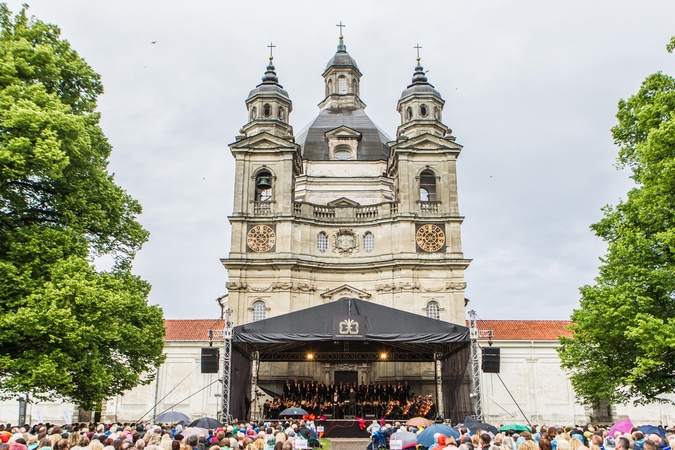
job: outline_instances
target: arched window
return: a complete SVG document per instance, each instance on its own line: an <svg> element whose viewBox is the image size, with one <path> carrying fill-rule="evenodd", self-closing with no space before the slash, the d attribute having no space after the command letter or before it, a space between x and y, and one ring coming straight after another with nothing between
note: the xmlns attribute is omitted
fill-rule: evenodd
<svg viewBox="0 0 675 450"><path fill-rule="evenodd" d="M408 121L412 119L412 109L411 107L407 107L406 110L406 120L408 120Z"/></svg>
<svg viewBox="0 0 675 450"><path fill-rule="evenodd" d="M256 300L252 305L252 316L251 320L254 322L260 320L266 319L267 308L265 302L261 300Z"/></svg>
<svg viewBox="0 0 675 450"><path fill-rule="evenodd" d="M256 175L255 182L255 201L262 202L271 200L272 196L272 177L269 171L263 170Z"/></svg>
<svg viewBox="0 0 675 450"><path fill-rule="evenodd" d="M420 116L422 117L426 117L428 114L428 109L426 104L422 104L421 106L420 104Z"/></svg>
<svg viewBox="0 0 675 450"><path fill-rule="evenodd" d="M356 95L358 95L358 82L356 78L355 77L352 81L352 92Z"/></svg>
<svg viewBox="0 0 675 450"><path fill-rule="evenodd" d="M257 109L254 105L251 109L250 121L256 119L257 115Z"/></svg>
<svg viewBox="0 0 675 450"><path fill-rule="evenodd" d="M338 93L339 95L343 95L347 94L347 82L346 77L342 76L341 75L338 79Z"/></svg>
<svg viewBox="0 0 675 450"><path fill-rule="evenodd" d="M332 79L329 79L326 86L326 96L328 96L333 93L333 83Z"/></svg>
<svg viewBox="0 0 675 450"><path fill-rule="evenodd" d="M281 106L279 106L278 109L278 119L283 121L284 119L285 121L285 111L283 107Z"/></svg>
<svg viewBox="0 0 675 450"><path fill-rule="evenodd" d="M272 112L272 109L270 104L267 103L263 105L263 114L266 118L267 117L271 116Z"/></svg>
<svg viewBox="0 0 675 450"><path fill-rule="evenodd" d="M427 302L426 309L426 316L429 318L436 319L440 319L440 306L438 302L434 300Z"/></svg>
<svg viewBox="0 0 675 450"><path fill-rule="evenodd" d="M339 145L334 149L333 153L334 159L339 160L348 160L352 158L352 153L351 148L347 145Z"/></svg>
<svg viewBox="0 0 675 450"><path fill-rule="evenodd" d="M437 201L436 188L436 177L433 171L427 169L422 171L420 175L420 201L425 202Z"/></svg>
<svg viewBox="0 0 675 450"><path fill-rule="evenodd" d="M326 233L322 231L317 236L317 249L322 253L326 251L328 247L328 237Z"/></svg>
<svg viewBox="0 0 675 450"><path fill-rule="evenodd" d="M440 115L440 109L437 107L435 107L434 110L434 118L439 121L441 120Z"/></svg>
<svg viewBox="0 0 675 450"><path fill-rule="evenodd" d="M374 237L373 233L369 232L366 232L364 236L363 244L365 252L371 252L374 248Z"/></svg>

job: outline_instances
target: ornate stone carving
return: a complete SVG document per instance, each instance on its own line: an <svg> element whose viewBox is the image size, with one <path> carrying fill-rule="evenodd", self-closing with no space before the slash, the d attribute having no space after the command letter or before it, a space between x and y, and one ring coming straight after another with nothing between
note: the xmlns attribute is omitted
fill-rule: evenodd
<svg viewBox="0 0 675 450"><path fill-rule="evenodd" d="M239 290L247 292L260 292L283 291L306 292L311 292L316 291L316 286L312 284L306 283L280 282L275 282L265 287L257 287L251 286L246 283L238 282L226 282L226 288L231 291L235 290Z"/></svg>
<svg viewBox="0 0 675 450"><path fill-rule="evenodd" d="M376 291L381 292L394 292L418 290L424 292L429 292L431 293L452 290L462 290L466 289L466 282L451 282L447 283L443 286L437 287L424 287L418 283L402 282L400 283L389 283L376 285Z"/></svg>
<svg viewBox="0 0 675 450"><path fill-rule="evenodd" d="M334 236L333 252L336 252L343 256L348 256L359 251L358 238L354 230L350 229L340 229Z"/></svg>

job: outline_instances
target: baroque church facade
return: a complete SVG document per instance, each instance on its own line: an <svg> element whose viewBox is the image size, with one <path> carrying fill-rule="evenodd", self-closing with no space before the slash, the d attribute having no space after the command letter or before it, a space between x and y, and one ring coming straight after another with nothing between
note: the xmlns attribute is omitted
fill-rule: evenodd
<svg viewBox="0 0 675 450"><path fill-rule="evenodd" d="M397 105L401 123L393 140L367 116L360 92L361 72L341 38L336 52L324 70L325 97L319 104L319 115L297 134L288 122L293 103L279 82L271 57L261 84L251 91L246 101L249 120L230 147L236 165L234 212L229 218L232 226L231 252L222 262L228 272L228 303L235 326L322 304L344 297L360 298L386 306L459 324L465 324L464 273L470 262L462 252L457 186L456 163L462 148L442 120L444 99L428 80L418 58L411 83L404 89Z"/></svg>
<svg viewBox="0 0 675 450"><path fill-rule="evenodd" d="M324 71L325 98L319 103L319 115L296 135L289 122L293 102L278 80L272 55L262 80L245 99L249 119L230 148L236 164L233 214L229 217L232 228L230 256L221 260L228 272L228 303L235 326L328 303L345 297L358 298L388 307L454 323L465 325L464 273L470 262L462 252L456 169L457 160L462 148L442 120L445 101L427 78L418 56L412 80L404 89L396 105L401 121L393 140L367 116L360 89L361 72L340 38L336 53L329 60ZM435 375L433 363L333 362L261 362L258 375L260 385L280 393L285 380L295 378L328 382L334 381L363 382L409 381L415 393L433 394Z"/></svg>

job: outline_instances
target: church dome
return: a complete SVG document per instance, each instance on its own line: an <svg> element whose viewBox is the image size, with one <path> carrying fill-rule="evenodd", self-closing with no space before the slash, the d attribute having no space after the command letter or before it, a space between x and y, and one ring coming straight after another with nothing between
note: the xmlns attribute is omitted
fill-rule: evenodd
<svg viewBox="0 0 675 450"><path fill-rule="evenodd" d="M413 76L412 82L402 93L400 99L403 99L414 94L432 94L442 99L441 94L433 88L435 87L429 83L424 70L418 60L418 62L415 68L415 72Z"/></svg>
<svg viewBox="0 0 675 450"><path fill-rule="evenodd" d="M265 74L262 78L262 82L249 92L248 98L251 98L256 95L265 94L277 94L291 101L287 91L283 89L283 86L279 84L277 74L276 76L275 67L272 62L272 58L266 68Z"/></svg>
<svg viewBox="0 0 675 450"><path fill-rule="evenodd" d="M362 109L350 110L337 110L325 109L296 136L296 142L301 146L301 155L304 160L321 161L330 159L330 153L326 133L339 127L344 126L361 133L361 137L356 154L356 160L367 161L387 160L390 152L387 143L391 141L390 137L373 122Z"/></svg>
<svg viewBox="0 0 675 450"><path fill-rule="evenodd" d="M356 62L345 50L344 52L338 51L328 62L326 66L326 70L333 66L351 66L359 70Z"/></svg>

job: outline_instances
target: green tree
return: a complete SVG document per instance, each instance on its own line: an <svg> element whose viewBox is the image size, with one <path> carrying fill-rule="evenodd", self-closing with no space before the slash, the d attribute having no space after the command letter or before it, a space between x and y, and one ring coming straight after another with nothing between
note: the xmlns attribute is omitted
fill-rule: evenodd
<svg viewBox="0 0 675 450"><path fill-rule="evenodd" d="M141 211L140 205L115 183L107 168L111 147L99 126L96 99L104 91L99 77L60 35L60 28L26 16L26 7L14 16L4 4L0 4L0 308L0 393L27 393L38 398L67 398L89 407L105 398L151 380L153 368L162 361L164 326L161 308L147 305L150 284L131 274L131 262L149 235L135 219ZM93 260L107 254L116 262L109 272L95 270Z"/></svg>
<svg viewBox="0 0 675 450"><path fill-rule="evenodd" d="M572 313L572 338L561 338L560 354L563 368L569 371L575 392L588 404L596 405L603 400L619 403L634 401L639 404L664 401L663 394L675 392L675 79L660 72L647 77L637 94L618 103L618 123L611 131L619 149L618 166L629 169L636 186L628 192L626 200L613 207L604 207L604 218L590 228L607 243L608 248L594 285L581 287L581 307Z"/></svg>

